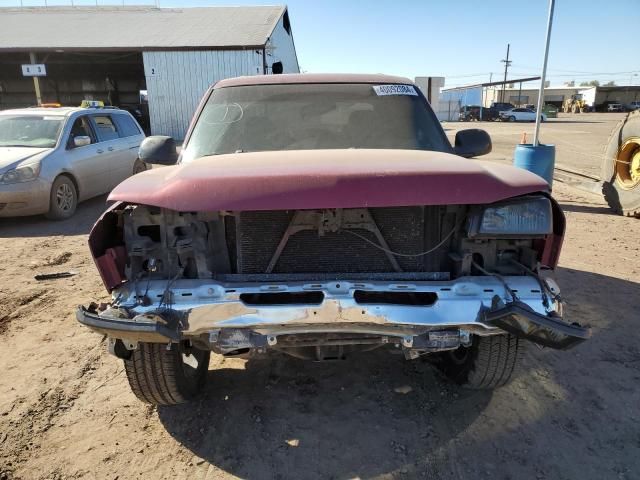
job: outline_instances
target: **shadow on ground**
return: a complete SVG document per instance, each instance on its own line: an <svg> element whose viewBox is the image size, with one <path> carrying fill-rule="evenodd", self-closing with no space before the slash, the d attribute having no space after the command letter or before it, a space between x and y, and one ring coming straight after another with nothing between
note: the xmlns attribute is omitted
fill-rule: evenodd
<svg viewBox="0 0 640 480"><path fill-rule="evenodd" d="M86 201L79 205L73 217L69 219L61 221L54 221L46 219L43 215L36 216L9 218L0 218L0 238L31 237L44 237L62 235L79 235L88 234L92 226L98 218L107 207L106 200L107 196L103 195Z"/></svg>
<svg viewBox="0 0 640 480"><path fill-rule="evenodd" d="M369 478L391 472L407 470L407 465L437 449L475 421L491 398L491 393L466 391L440 380L431 367L422 362L405 362L403 357L381 350L336 363L313 363L282 356L247 362L245 370L220 368L209 372L209 389L195 405L159 409L159 416L167 431L195 454L222 469L242 478ZM409 385L413 389L409 394L396 393L393 388ZM434 461L447 463L448 459L434 457Z"/></svg>
<svg viewBox="0 0 640 480"><path fill-rule="evenodd" d="M563 211L595 214L612 215L618 215L614 212L609 207L603 206L600 204L593 204L583 203L579 204L559 203Z"/></svg>
<svg viewBox="0 0 640 480"><path fill-rule="evenodd" d="M640 382L640 336L635 308L629 300L640 290L637 283L577 270L560 268L557 273L567 301L566 319L593 326L594 338L570 351L563 352L529 346L523 369L513 384L493 392L466 391L445 381L424 361L407 361L382 349L337 363L311 363L281 356L247 362L244 369L228 368L225 363L210 372L205 395L192 404L171 408L158 408L159 418L168 432L191 452L219 468L241 478L370 478L380 476L415 478L630 478L619 473L640 471L640 418L634 413L632 422L627 414L640 402L640 392L632 386ZM393 390L406 384L413 389L406 395Z"/></svg>

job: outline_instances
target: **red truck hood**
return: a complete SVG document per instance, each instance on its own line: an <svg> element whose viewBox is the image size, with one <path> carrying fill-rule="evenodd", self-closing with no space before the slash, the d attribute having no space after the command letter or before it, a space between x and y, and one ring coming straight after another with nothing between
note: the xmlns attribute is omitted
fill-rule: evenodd
<svg viewBox="0 0 640 480"><path fill-rule="evenodd" d="M114 189L108 200L157 206L179 211L254 210L269 210L463 204L485 204L524 194L548 190L548 185L541 177L521 169L491 162L465 159L451 154L414 150L379 150L349 149L345 150L325 150L256 152L211 156L174 166L154 169L131 177Z"/></svg>

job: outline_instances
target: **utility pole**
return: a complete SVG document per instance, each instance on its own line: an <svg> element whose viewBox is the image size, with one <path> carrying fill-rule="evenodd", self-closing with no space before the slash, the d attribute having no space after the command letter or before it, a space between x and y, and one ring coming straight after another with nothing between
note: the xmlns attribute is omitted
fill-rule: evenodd
<svg viewBox="0 0 640 480"><path fill-rule="evenodd" d="M504 102L505 90L506 85L508 68L512 62L509 60L510 44L508 44L507 49L506 59L503 59L500 61L505 63L504 78L504 82L502 88L502 95L501 102Z"/></svg>
<svg viewBox="0 0 640 480"><path fill-rule="evenodd" d="M39 77L37 76L33 76L33 81L37 104L39 107L42 103L42 100L40 86ZM34 52L30 52L30 63L32 64L36 64L36 56Z"/></svg>
<svg viewBox="0 0 640 480"><path fill-rule="evenodd" d="M539 134L541 119L540 113L544 104L544 93L546 76L548 56L553 20L555 0L549 0L549 8L547 28L543 61L543 65L536 112L536 120L534 134L534 139L533 143L534 147L539 147Z"/></svg>

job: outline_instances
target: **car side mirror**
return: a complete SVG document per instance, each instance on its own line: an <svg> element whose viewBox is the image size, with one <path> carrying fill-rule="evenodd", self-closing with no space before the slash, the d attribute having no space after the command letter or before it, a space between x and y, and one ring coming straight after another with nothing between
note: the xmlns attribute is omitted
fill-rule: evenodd
<svg viewBox="0 0 640 480"><path fill-rule="evenodd" d="M177 148L174 138L167 136L151 136L144 139L141 144L139 150L139 158L146 163L162 165L176 165L178 158Z"/></svg>
<svg viewBox="0 0 640 480"><path fill-rule="evenodd" d="M86 146L91 144L91 138L88 136L84 136L81 135L73 137L73 146L75 147L79 147Z"/></svg>
<svg viewBox="0 0 640 480"><path fill-rule="evenodd" d="M490 153L492 150L492 144L491 139L488 133L481 129L467 129L456 132L454 150L455 154L463 157L468 158L484 155Z"/></svg>

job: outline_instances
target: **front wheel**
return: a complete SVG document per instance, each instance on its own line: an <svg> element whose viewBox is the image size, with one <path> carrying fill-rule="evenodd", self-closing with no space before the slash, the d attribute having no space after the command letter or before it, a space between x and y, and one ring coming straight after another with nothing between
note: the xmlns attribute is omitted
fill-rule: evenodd
<svg viewBox="0 0 640 480"><path fill-rule="evenodd" d="M506 385L512 378L523 353L523 343L515 336L508 334L502 334L485 337L474 336L471 347L461 347L456 350L444 353L439 366L447 377L466 388L475 389L491 389Z"/></svg>
<svg viewBox="0 0 640 480"><path fill-rule="evenodd" d="M169 349L166 344L148 343L140 343L137 349L132 351L130 357L124 360L126 374L132 391L141 401L154 405L174 405L183 403L195 397L203 387L208 369L210 352L206 350L201 350L183 343L179 344L171 344Z"/></svg>
<svg viewBox="0 0 640 480"><path fill-rule="evenodd" d="M49 210L46 214L46 217L52 220L63 220L69 218L75 213L78 202L78 196L76 187L72 180L67 176L61 175L55 179L52 185L50 196L50 205Z"/></svg>
<svg viewBox="0 0 640 480"><path fill-rule="evenodd" d="M515 116L509 116L508 120L511 122L515 122L516 120Z"/></svg>

